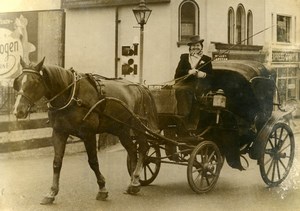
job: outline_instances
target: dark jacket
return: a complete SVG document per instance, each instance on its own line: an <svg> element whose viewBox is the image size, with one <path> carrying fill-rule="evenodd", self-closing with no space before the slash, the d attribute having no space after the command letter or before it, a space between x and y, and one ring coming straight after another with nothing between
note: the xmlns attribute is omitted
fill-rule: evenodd
<svg viewBox="0 0 300 211"><path fill-rule="evenodd" d="M207 74L205 78L198 78L194 75L190 75L189 77L184 80L180 80L180 84L182 85L195 86L192 88L196 88L197 84L201 84L204 85L208 83L212 76L212 68L211 59L209 56L203 55L201 59L199 61L196 67L196 69L197 69L206 73ZM189 54L182 54L180 58L180 60L176 69L175 75L175 79L179 78L188 74L188 71L193 68L191 68L191 64L189 62Z"/></svg>

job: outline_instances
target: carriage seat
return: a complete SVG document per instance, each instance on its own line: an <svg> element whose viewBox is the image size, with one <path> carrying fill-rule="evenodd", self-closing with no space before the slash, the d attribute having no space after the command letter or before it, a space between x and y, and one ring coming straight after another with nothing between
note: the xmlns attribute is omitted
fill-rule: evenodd
<svg viewBox="0 0 300 211"><path fill-rule="evenodd" d="M150 91L153 96L156 106L158 114L170 114L177 115L177 102L175 94L175 89L171 86L153 85L149 85L149 87Z"/></svg>

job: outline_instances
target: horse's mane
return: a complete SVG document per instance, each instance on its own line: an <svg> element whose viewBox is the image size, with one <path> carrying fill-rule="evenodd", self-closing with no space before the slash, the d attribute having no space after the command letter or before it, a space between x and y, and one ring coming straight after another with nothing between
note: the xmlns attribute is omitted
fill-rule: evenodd
<svg viewBox="0 0 300 211"><path fill-rule="evenodd" d="M60 90L67 86L72 80L72 75L71 71L69 71L61 67L53 65L43 65L43 70L42 68L43 76L44 80L49 89L54 90Z"/></svg>

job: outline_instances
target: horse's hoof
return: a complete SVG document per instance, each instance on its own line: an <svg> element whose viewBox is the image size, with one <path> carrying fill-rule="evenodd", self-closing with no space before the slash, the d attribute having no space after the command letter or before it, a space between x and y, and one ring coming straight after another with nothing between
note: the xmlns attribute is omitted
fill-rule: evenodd
<svg viewBox="0 0 300 211"><path fill-rule="evenodd" d="M141 187L142 186L129 186L127 190L127 193L130 194L136 194L140 191Z"/></svg>
<svg viewBox="0 0 300 211"><path fill-rule="evenodd" d="M102 200L103 201L107 199L108 197L108 192L98 192L97 197L96 195L96 200Z"/></svg>
<svg viewBox="0 0 300 211"><path fill-rule="evenodd" d="M55 199L54 197L44 197L42 201L39 203L42 205L47 205L52 204Z"/></svg>

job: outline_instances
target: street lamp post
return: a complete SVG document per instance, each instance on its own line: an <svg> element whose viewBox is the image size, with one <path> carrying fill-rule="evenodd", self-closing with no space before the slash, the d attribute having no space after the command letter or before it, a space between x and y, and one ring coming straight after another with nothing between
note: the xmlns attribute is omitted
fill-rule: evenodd
<svg viewBox="0 0 300 211"><path fill-rule="evenodd" d="M145 0L140 0L140 2L138 6L133 9L133 12L137 21L140 26L140 52L139 77L139 82L142 83L143 83L143 54L144 48L144 26L147 22L149 18L152 11L148 8L146 7Z"/></svg>

